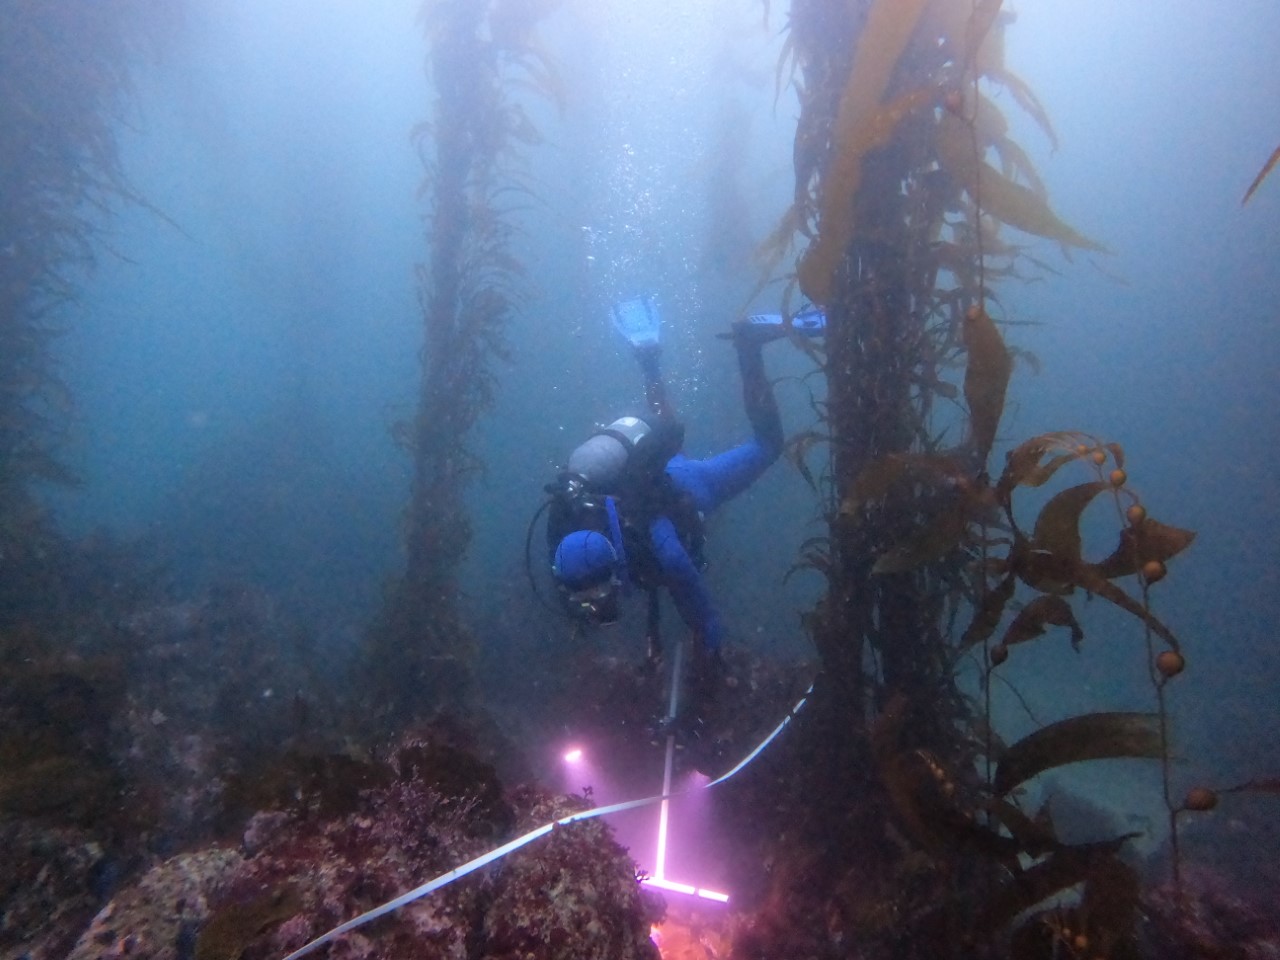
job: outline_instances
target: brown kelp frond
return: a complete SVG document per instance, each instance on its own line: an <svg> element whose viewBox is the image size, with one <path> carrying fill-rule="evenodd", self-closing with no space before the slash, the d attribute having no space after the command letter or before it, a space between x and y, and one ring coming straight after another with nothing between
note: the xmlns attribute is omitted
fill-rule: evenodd
<svg viewBox="0 0 1280 960"><path fill-rule="evenodd" d="M964 464L954 457L943 454L898 453L887 456L870 464L860 472L843 499L839 509L842 517L857 518L868 503L885 498L892 491L905 483L917 484L926 489L938 490L955 488L967 474Z"/></svg>
<svg viewBox="0 0 1280 960"><path fill-rule="evenodd" d="M906 747L904 741L912 713L919 709L898 692L889 699L871 730L871 746L879 778L891 802L896 822L908 839L921 848L940 855L976 854L1000 861L1015 862L1021 848L1017 840L999 834L980 824L977 818L978 805L966 802L955 774L930 750Z"/></svg>
<svg viewBox="0 0 1280 960"><path fill-rule="evenodd" d="M913 533L878 555L870 573L876 575L904 573L945 557L963 542L967 529L966 518L955 510L942 511L921 526Z"/></svg>
<svg viewBox="0 0 1280 960"><path fill-rule="evenodd" d="M1083 557L1079 524L1082 513L1098 494L1111 489L1111 484L1101 481L1094 481L1070 487L1055 494L1041 510L1036 519L1032 537L1033 549L1049 553L1060 559L1079 562Z"/></svg>
<svg viewBox="0 0 1280 960"><path fill-rule="evenodd" d="M978 198L984 212L1002 222L1025 232L1056 241L1066 246L1108 253L1104 246L1080 233L1060 218L1037 192L1004 176L975 153L970 125L948 110L938 124L937 141L938 157L944 168L962 184L972 197Z"/></svg>
<svg viewBox="0 0 1280 960"><path fill-rule="evenodd" d="M1196 532L1164 524L1146 515L1145 511L1136 520L1121 530L1119 543L1113 553L1101 562L1093 565L1093 570L1107 580L1140 572L1148 564L1154 562L1162 564L1189 547L1195 538Z"/></svg>
<svg viewBox="0 0 1280 960"><path fill-rule="evenodd" d="M1018 104L1038 125L1049 141L1052 149L1056 151L1059 145L1056 133L1044 107L1026 82L1004 66L986 68L984 72L985 78L1007 89Z"/></svg>
<svg viewBox="0 0 1280 960"><path fill-rule="evenodd" d="M985 485L974 483L965 459L943 453L894 454L865 467L841 501L836 516L842 524L855 525L869 521L873 510L899 512L909 503L913 515L909 524L888 536L888 545L880 545L870 572L877 575L907 572L950 556L957 549L971 545L977 536L970 528L971 524L990 524L994 519L994 504Z"/></svg>
<svg viewBox="0 0 1280 960"><path fill-rule="evenodd" d="M1012 19L1009 15L1002 15L1002 0L978 0L970 5L970 16L965 26L965 58L963 66L966 73L972 69L984 76L988 69L1003 66L1004 61L1003 42L1003 26Z"/></svg>
<svg viewBox="0 0 1280 960"><path fill-rule="evenodd" d="M1023 180L1027 186L1040 200L1047 201L1047 189L1042 179L1022 147L1009 138L1005 137L995 141L992 145L1001 162L1001 172L1008 179L1014 181ZM1056 273L1052 268L1046 268L1051 272Z"/></svg>
<svg viewBox="0 0 1280 960"><path fill-rule="evenodd" d="M1036 548L1033 543L1020 534L1015 534L1014 545L1005 563L1027 585L1042 592L1067 595L1079 588L1089 594L1099 596L1141 620L1145 626L1176 650L1181 647L1177 638L1146 606L1096 572L1090 564L1075 558Z"/></svg>
<svg viewBox="0 0 1280 960"><path fill-rule="evenodd" d="M817 430L805 430L789 438L784 448L784 452L813 491L819 492L819 485L808 463L808 457L810 453L817 445L829 443L830 439L829 435Z"/></svg>
<svg viewBox="0 0 1280 960"><path fill-rule="evenodd" d="M1078 589L1102 597L1143 622L1147 628L1177 652L1180 643L1170 630L1141 602L1110 581L1139 572L1146 586L1165 577L1166 561L1186 549L1194 541L1194 532L1152 521L1127 485L1123 447L1075 431L1046 434L1024 442L1008 454L1006 466L993 492L1004 511L1014 534L1011 549L1003 560L1004 570L1034 589L1045 593L1067 595ZM1118 547L1100 563L1090 563L1082 556L1081 516L1102 493L1110 493L1125 522L1120 531ZM1040 486L1052 479L1063 466L1079 461L1090 464L1100 478L1055 492L1040 510L1029 536L1018 523L1012 493L1020 486ZM1115 465L1106 473L1108 463Z"/></svg>
<svg viewBox="0 0 1280 960"><path fill-rule="evenodd" d="M924 105L935 102L940 94L935 88L925 87L904 93L889 103L881 104L898 59L911 37L924 6L923 0L880 0L871 7L862 31L837 115L830 164L823 177L819 205L819 234L796 267L801 289L815 303L827 303L831 297L834 271L854 233L854 199L860 185L863 159L870 152L885 145L905 116Z"/></svg>
<svg viewBox="0 0 1280 960"><path fill-rule="evenodd" d="M1072 763L1098 759L1129 758L1161 759L1165 753L1157 714L1128 712L1101 712L1072 717L1040 729L1007 748L997 766L993 786L997 795L1004 795L1020 784L1046 770Z"/></svg>
<svg viewBox="0 0 1280 960"><path fill-rule="evenodd" d="M1025 869L1017 871L988 897L974 918L972 931L977 937L990 938L1005 930L1021 915L1054 896L1088 881L1092 876L1110 868L1109 864L1118 863L1116 855L1122 845L1135 835L1126 836L1095 844L1064 846L1057 849L1046 858ZM1073 945L1067 956L1076 956ZM1040 918L1033 918L1030 922L1038 922Z"/></svg>
<svg viewBox="0 0 1280 960"><path fill-rule="evenodd" d="M1004 410L1006 392L1012 369L1012 360L1001 335L984 308L975 305L966 311L963 324L964 342L968 357L963 389L969 409L969 442L974 454L975 463L985 464L995 438L998 425Z"/></svg>
<svg viewBox="0 0 1280 960"><path fill-rule="evenodd" d="M1103 449L1101 442L1094 437L1075 431L1059 431L1040 435L1024 441L1007 454L1006 466L997 483L996 492L1002 504L1009 505L1011 493L1018 486L1039 487L1049 481L1061 467ZM1059 451L1047 464L1041 462L1046 455L1055 451Z"/></svg>
<svg viewBox="0 0 1280 960"><path fill-rule="evenodd" d="M785 572L782 583L787 583L794 574L805 571L813 571L828 577L831 568L830 545L830 539L824 536L807 538L799 547L799 559Z"/></svg>
<svg viewBox="0 0 1280 960"><path fill-rule="evenodd" d="M775 89L773 106L775 111L782 94L787 86L796 82L797 63L795 53L796 48L794 35L789 31L785 37L777 61L775 71Z"/></svg>
<svg viewBox="0 0 1280 960"><path fill-rule="evenodd" d="M952 65L955 72L962 76L968 73L976 63L989 61L1002 62L1003 58L998 50L985 51L981 58L978 53L984 45L999 44L999 38L993 35L1002 4L1001 0L979 0L975 3L968 0L934 0L928 6L921 23L919 41L926 46L940 46L945 53L945 62Z"/></svg>
<svg viewBox="0 0 1280 960"><path fill-rule="evenodd" d="M793 204L787 210L773 229L761 242L755 254L755 260L765 278L757 286L755 292L759 292L768 282L768 278L783 260L794 248L796 233L803 233L804 225L802 209Z"/></svg>
<svg viewBox="0 0 1280 960"><path fill-rule="evenodd" d="M1280 146L1278 146L1265 163L1246 191L1241 202L1242 206L1247 203L1273 169L1280 163Z"/></svg>
<svg viewBox="0 0 1280 960"><path fill-rule="evenodd" d="M1070 641L1074 649L1079 650L1084 633L1067 601L1057 595L1041 595L1033 599L1019 611L1007 629L1000 642L1005 649L1015 644L1023 643L1043 635L1050 625L1067 627L1070 631Z"/></svg>
<svg viewBox="0 0 1280 960"><path fill-rule="evenodd" d="M513 89L524 89L533 94L535 98L553 103L561 115L565 112L568 101L567 91L557 65L553 58L543 50L534 38L528 37L523 46L507 46L503 48L508 64L519 67L523 74L509 77L505 82Z"/></svg>
<svg viewBox="0 0 1280 960"><path fill-rule="evenodd" d="M1061 844L1049 823L1021 812L1013 799L1020 784L1043 771L1082 760L1129 757L1169 759L1164 685L1186 666L1171 631L1152 614L1150 589L1194 534L1150 521L1126 481L1124 450L1078 430L1046 434L1015 446L994 483L986 470L1002 426L1015 359L1023 356L1000 320L1000 294L1007 281L1033 282L1056 270L1027 252L1043 238L1069 249L1104 250L1055 212L1040 175L1011 132L996 95L1014 99L1056 148L1056 135L1040 100L1004 64L1005 29L1012 20L999 0L807 0L795 6L785 63L800 70L792 204L770 247L779 259L799 232L811 239L792 277L803 294L825 307L829 319L821 365L829 387L817 417L827 461L821 473L806 463L807 479L820 496L830 538L807 547L801 565L824 574L828 591L807 622L840 703L825 705L827 730L859 730L880 706L870 745L895 827L947 879L937 884L939 929L975 934L958 952L1042 957L1103 955L1124 949L1133 927L1133 875L1115 859L1123 839L1083 848ZM1036 638L1083 647L1080 594L1104 598L1140 623L1159 712L1147 714L1096 713L1051 725L1003 750L991 730L993 692L1009 685L1038 728L1032 708L999 669L1015 646L1025 662L1046 648ZM1085 557L1081 521L1101 518L1100 502L1116 509L1120 542L1109 557ZM837 768L864 770L866 754L822 743ZM1044 903L1056 893L1081 887L1067 925L1065 907ZM1114 581L1137 573L1141 592L1128 593ZM944 955L921 947L912 930L901 935L919 955ZM1088 472L1063 484L1072 463Z"/></svg>
<svg viewBox="0 0 1280 960"><path fill-rule="evenodd" d="M962 652L976 645L985 643L994 633L998 627L1006 607L1014 595L1017 583L1017 579L1012 572L1007 572L998 584L984 593L972 620L961 637L958 648Z"/></svg>
<svg viewBox="0 0 1280 960"><path fill-rule="evenodd" d="M1043 816L1030 817L1014 804L999 798L992 798L982 803L982 809L1017 841L1021 852L1032 857L1042 856L1062 846L1055 833L1052 822Z"/></svg>

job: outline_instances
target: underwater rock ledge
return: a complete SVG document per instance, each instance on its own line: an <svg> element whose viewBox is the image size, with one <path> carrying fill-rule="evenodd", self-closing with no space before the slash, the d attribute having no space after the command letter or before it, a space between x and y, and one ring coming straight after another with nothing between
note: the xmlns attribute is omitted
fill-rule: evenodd
<svg viewBox="0 0 1280 960"><path fill-rule="evenodd" d="M151 869L103 908L79 940L68 960L113 957L153 960L276 960L339 924L534 827L586 807L578 799L554 796L530 785L502 792L489 769L462 751L421 740L405 741L374 778L366 770L355 774L378 785L359 791L347 810L335 813L333 804L306 802L289 811L261 811L248 820L240 849L212 848L176 856ZM594 821L560 829L479 874L466 878L334 942L326 951L331 959L417 957L500 960L523 958L658 960L649 929L660 910L638 884L633 862L605 824Z"/></svg>

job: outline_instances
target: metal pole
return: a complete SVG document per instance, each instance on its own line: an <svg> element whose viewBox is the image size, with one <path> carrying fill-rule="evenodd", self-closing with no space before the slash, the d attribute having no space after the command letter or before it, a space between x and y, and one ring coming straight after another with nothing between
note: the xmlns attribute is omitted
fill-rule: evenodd
<svg viewBox="0 0 1280 960"><path fill-rule="evenodd" d="M676 739L674 725L678 709L678 699L684 643L680 642L676 646L671 675L668 718L670 728L666 743L662 792L663 798L660 803L658 833L654 877L659 880L665 879L665 868L669 813L669 797L671 787Z"/></svg>

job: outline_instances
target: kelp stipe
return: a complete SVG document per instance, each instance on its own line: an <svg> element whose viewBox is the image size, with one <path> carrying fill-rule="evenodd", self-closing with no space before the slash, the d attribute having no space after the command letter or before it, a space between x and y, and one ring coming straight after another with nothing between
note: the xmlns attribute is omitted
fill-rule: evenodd
<svg viewBox="0 0 1280 960"><path fill-rule="evenodd" d="M474 644L458 612L458 569L471 541L471 528L464 500L465 485L481 466L467 439L470 430L492 401L496 384L494 365L506 358L505 328L523 293L523 269L512 251L511 195L531 196L521 150L541 140L516 93L522 88L555 100L558 92L554 70L532 42L532 31L544 5L516 0L427 0L422 9L435 99L432 120L415 128L412 136L428 172L419 193L431 202L425 220L430 259L416 269L424 337L422 377L414 418L394 425L394 436L412 460L412 482L405 517L405 565L365 643L377 713L402 718L466 701Z"/></svg>

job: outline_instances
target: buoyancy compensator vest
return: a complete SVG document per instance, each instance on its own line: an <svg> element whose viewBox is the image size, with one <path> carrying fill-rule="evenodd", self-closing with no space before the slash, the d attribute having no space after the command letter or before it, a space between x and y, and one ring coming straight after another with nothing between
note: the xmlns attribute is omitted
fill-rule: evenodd
<svg viewBox="0 0 1280 960"><path fill-rule="evenodd" d="M556 481L545 488L549 495L546 534L548 555L553 557L563 538L577 530L595 531L610 539L619 558L624 558L623 583L654 590L661 582L661 571L649 541L649 523L662 514L670 518L687 552L699 568L704 567L702 518L689 497L677 489L665 471L666 463L679 452L683 442L684 426L672 420L649 421L630 416L617 419L576 447Z"/></svg>

